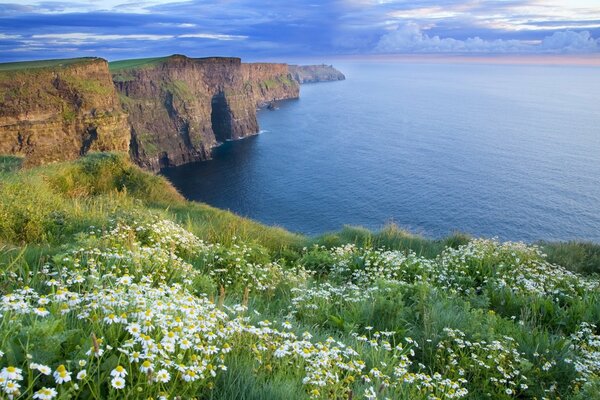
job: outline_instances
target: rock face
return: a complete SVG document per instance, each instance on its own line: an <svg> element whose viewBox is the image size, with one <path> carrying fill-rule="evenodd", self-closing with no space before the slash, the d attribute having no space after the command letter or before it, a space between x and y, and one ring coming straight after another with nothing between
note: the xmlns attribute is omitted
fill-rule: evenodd
<svg viewBox="0 0 600 400"><path fill-rule="evenodd" d="M289 65L289 70L291 75L294 80L301 84L308 83L345 80L345 75L331 65L321 64L323 65L309 65L303 66L293 65Z"/></svg>
<svg viewBox="0 0 600 400"><path fill-rule="evenodd" d="M76 158L90 151L125 151L129 150L130 132L126 114L122 111L119 100L113 87L106 60L95 58L84 59L10 64L10 68L0 69L0 154L14 154L24 156L26 165L33 165Z"/></svg>
<svg viewBox="0 0 600 400"><path fill-rule="evenodd" d="M239 139L259 132L256 114L256 108L274 100L297 98L299 94L298 84L290 77L287 64L244 63L238 58L205 58L195 59L176 55L142 65L113 69L113 80L120 97L123 108L128 114L131 127L131 157L144 167L155 171L161 168L210 158L211 149L220 142Z"/></svg>
<svg viewBox="0 0 600 400"><path fill-rule="evenodd" d="M266 106L277 100L297 98L299 94L299 83L344 79L344 75L330 66L289 66L285 64L261 63L242 63L239 58L190 58L180 55L161 58L122 61L108 64L104 59L95 58L0 64L0 154L24 155L26 166L76 158L90 151L129 151L133 160L143 167L155 171L161 168L210 158L212 148L222 142L246 137L259 131L256 112L258 107Z"/></svg>

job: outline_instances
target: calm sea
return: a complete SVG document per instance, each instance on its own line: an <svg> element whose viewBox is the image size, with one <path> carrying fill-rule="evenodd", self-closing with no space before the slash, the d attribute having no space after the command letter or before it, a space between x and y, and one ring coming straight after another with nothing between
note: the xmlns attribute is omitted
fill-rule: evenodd
<svg viewBox="0 0 600 400"><path fill-rule="evenodd" d="M315 234L338 229L345 225L358 225L376 229L389 222L431 237L439 237L457 230L480 236L526 241L580 239L600 241L600 69L589 67L513 66L449 64L358 63L336 65L348 76L346 81L301 86L301 100L281 102L277 111L264 110L258 113L262 134L237 142L227 143L214 150L214 160L172 168L163 172L186 197L294 231Z"/></svg>

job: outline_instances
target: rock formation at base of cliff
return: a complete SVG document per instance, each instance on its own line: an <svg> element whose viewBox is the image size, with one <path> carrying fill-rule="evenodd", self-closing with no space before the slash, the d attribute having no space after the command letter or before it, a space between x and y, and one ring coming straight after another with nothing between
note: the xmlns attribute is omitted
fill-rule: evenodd
<svg viewBox="0 0 600 400"><path fill-rule="evenodd" d="M331 65L321 64L323 65L307 65L303 66L293 65L289 65L289 72L294 80L301 84L308 83L345 80L345 75Z"/></svg>
<svg viewBox="0 0 600 400"><path fill-rule="evenodd" d="M258 133L259 129L256 114L257 107L274 100L297 98L299 94L298 84L291 78L286 64L257 63L241 63L240 58L192 58L176 55L132 67L116 65L112 67L113 79L124 109L128 114L132 129L131 156L142 166L155 171L161 168L210 158L211 149L220 142L239 139Z"/></svg>
<svg viewBox="0 0 600 400"><path fill-rule="evenodd" d="M48 62L19 63L9 70L0 72L0 154L12 154L24 156L26 165L33 165L76 158L90 151L128 151L130 136L126 115L122 110L117 96L113 88L111 76L108 71L107 63L104 59L89 58L83 59Z"/></svg>

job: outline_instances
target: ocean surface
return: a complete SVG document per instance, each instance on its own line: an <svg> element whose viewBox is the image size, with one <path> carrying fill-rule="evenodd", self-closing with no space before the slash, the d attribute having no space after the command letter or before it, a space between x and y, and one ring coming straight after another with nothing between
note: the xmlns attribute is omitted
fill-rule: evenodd
<svg viewBox="0 0 600 400"><path fill-rule="evenodd" d="M236 142L229 142L215 149L213 160L162 171L187 198L204 202L265 223L308 234L318 234L352 224L377 229L389 222L430 237L440 237L458 230L477 236L523 241L583 239L600 242L600 67L390 63L349 63L335 65L347 75L347 81L302 85L300 99L279 103L276 111L263 110L258 114L262 134Z"/></svg>

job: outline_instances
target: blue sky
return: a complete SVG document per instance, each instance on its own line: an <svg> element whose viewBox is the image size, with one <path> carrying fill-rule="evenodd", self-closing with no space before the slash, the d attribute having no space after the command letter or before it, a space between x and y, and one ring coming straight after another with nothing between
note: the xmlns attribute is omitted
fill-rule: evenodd
<svg viewBox="0 0 600 400"><path fill-rule="evenodd" d="M183 1L179 0L90 0L40 1L18 0L0 3L0 61L89 56L100 56L111 60L154 56L181 53L192 56L240 56L249 60L332 57L343 55L366 56L379 54L540 55L600 55L600 0L432 0L414 1L392 0L266 0Z"/></svg>

